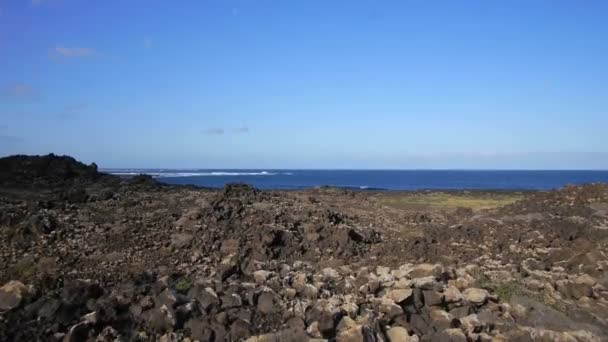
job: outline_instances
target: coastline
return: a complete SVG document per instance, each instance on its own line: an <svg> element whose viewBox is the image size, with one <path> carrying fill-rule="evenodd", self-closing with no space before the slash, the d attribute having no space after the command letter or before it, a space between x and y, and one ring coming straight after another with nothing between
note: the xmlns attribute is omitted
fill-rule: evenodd
<svg viewBox="0 0 608 342"><path fill-rule="evenodd" d="M313 340L362 341L368 332L387 340L436 340L452 338L478 340L533 340L534 336L582 341L604 341L608 324L597 317L608 317L608 228L608 183L571 186L549 191L456 190L404 191L351 190L333 187L301 190L259 190L244 184L232 184L220 189L165 185L148 176L121 178L99 173L95 165L85 165L67 157L45 156L0 160L0 340L17 340L98 338L136 340L282 340L305 341Z"/></svg>

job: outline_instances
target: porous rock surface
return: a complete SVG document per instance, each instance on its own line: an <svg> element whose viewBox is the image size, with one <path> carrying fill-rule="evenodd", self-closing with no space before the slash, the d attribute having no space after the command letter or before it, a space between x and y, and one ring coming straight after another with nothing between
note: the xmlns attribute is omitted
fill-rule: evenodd
<svg viewBox="0 0 608 342"><path fill-rule="evenodd" d="M501 208L473 212L465 209L438 211L398 210L384 206L378 199L381 194L327 188L298 191L261 191L239 183L217 190L162 185L145 176L126 179L100 174L94 165L86 166L68 157L44 156L0 158L0 340L18 341L362 341L606 341L608 328L608 185L571 186L557 191L530 193L523 200Z"/></svg>

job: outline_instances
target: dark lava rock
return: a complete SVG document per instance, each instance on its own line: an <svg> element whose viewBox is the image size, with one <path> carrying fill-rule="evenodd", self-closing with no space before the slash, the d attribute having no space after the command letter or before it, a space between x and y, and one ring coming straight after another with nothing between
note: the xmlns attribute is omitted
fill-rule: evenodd
<svg viewBox="0 0 608 342"><path fill-rule="evenodd" d="M34 185L44 184L55 185L60 185L72 182L78 182L99 180L104 175L98 172L96 164L86 165L77 161L72 157L50 154L43 156L31 156L19 155L2 158L0 158L0 184L7 186L12 186L19 185L28 187Z"/></svg>
<svg viewBox="0 0 608 342"><path fill-rule="evenodd" d="M463 341L463 331L472 342L502 335L525 339L531 335L508 331L540 327L557 331L583 331L604 337L606 329L604 299L608 297L606 271L608 227L608 185L586 185L530 194L510 206L488 210L452 209L398 209L382 204L383 193L349 191L331 188L296 191L262 191L245 184L229 184L221 190L159 185L152 177L142 175L128 179L100 174L95 165L87 166L70 158L51 155L40 157L17 156L0 159L0 266L0 285L18 280L0 291L0 341L88 340L93 341L177 341L187 337L193 340L307 341L306 327L312 335L332 340L382 341L387 329L398 327L403 336L415 333L421 341ZM489 292L480 301L458 297L477 287ZM526 299L531 287L542 295L543 303ZM404 291L396 302L391 297L395 290ZM448 284L459 289L456 294L445 290ZM543 337L556 340L554 333ZM511 295L510 306L503 305Z"/></svg>

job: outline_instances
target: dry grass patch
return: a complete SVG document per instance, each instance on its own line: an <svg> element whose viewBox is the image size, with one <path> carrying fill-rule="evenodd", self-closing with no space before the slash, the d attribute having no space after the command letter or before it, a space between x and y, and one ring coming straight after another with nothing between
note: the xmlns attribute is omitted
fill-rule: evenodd
<svg viewBox="0 0 608 342"><path fill-rule="evenodd" d="M515 202L525 197L523 194L515 193L459 193L434 192L430 193L418 193L388 194L380 197L380 202L391 207L399 209L454 209L460 207L470 208L474 210L489 209L501 207Z"/></svg>

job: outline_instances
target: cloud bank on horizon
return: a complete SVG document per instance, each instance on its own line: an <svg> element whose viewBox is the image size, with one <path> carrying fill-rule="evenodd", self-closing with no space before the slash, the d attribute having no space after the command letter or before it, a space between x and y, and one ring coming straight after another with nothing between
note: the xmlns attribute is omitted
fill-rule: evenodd
<svg viewBox="0 0 608 342"><path fill-rule="evenodd" d="M552 1L497 3L478 1L447 3L390 1L347 6L319 1L301 3L271 2L261 4L242 0L212 3L188 2L179 3L95 2L33 0L0 4L0 61L0 155L58 153L109 166L186 167L422 168L531 168L608 169L608 141L604 135L608 122L608 46L601 43L608 34L608 24L601 15L608 10L608 3L556 3Z"/></svg>

